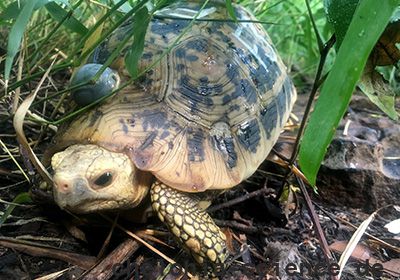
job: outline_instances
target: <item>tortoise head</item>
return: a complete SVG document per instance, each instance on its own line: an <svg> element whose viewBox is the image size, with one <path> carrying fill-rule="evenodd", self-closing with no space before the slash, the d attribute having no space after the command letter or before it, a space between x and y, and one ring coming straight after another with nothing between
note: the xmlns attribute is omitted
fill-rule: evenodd
<svg viewBox="0 0 400 280"><path fill-rule="evenodd" d="M65 150L54 155L51 160L51 164L54 171L54 175L53 179L54 183L53 192L56 203L62 208L75 212L79 212L83 213L101 210L111 210L132 208L138 205L148 193L149 186L151 183L151 175L137 169L127 155L121 152L112 152L96 145L88 144L86 145L72 145Z"/></svg>

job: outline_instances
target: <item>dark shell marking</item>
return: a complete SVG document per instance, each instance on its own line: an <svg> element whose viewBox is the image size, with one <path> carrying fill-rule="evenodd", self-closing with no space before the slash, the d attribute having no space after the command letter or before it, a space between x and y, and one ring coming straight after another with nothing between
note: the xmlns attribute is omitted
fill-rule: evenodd
<svg viewBox="0 0 400 280"><path fill-rule="evenodd" d="M171 51L146 75L108 100L98 109L80 117L64 135L63 140L72 142L86 139L115 151L127 151L139 168L150 171L163 182L181 190L194 192L203 190L232 187L252 174L270 151L288 117L296 96L295 90L282 62L261 25L252 23L231 23L198 21L194 23L191 29ZM167 48L188 25L190 21L179 19L155 19L150 24L145 41L145 49L139 67L144 68L158 58L160 53ZM102 64L133 25L129 23L117 30L92 56L91 61ZM128 76L121 57L112 65L119 73L123 82ZM199 4L178 3L169 9L183 13L191 8L195 9ZM206 17L214 19L226 19L227 14L222 5ZM240 19L254 19L247 11L236 7L236 13Z"/></svg>

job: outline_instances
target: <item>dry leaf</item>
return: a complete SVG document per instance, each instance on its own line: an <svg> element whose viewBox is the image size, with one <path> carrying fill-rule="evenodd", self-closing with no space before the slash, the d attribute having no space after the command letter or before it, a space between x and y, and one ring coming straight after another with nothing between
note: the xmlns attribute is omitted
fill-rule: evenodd
<svg viewBox="0 0 400 280"><path fill-rule="evenodd" d="M392 260L385 262L382 264L385 271L390 274L396 277L400 277L400 259L392 259Z"/></svg>
<svg viewBox="0 0 400 280"><path fill-rule="evenodd" d="M352 257L360 261L364 261L368 259L371 259L371 253L369 249L369 248L364 245L360 244L358 244L355 248L351 255L351 257ZM329 246L329 248L339 253L343 253L348 243L347 241L336 241Z"/></svg>

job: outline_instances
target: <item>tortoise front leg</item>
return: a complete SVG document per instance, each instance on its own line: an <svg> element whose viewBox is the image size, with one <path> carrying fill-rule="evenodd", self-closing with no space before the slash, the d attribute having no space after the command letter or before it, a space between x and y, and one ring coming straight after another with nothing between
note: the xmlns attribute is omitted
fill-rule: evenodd
<svg viewBox="0 0 400 280"><path fill-rule="evenodd" d="M157 214L161 221L165 223L169 229L190 252L199 264L203 264L206 259L212 264L216 265L223 264L228 256L225 241L225 235L214 222L208 214L198 206L199 201L188 193L178 191L158 181L151 186L151 192L152 207Z"/></svg>

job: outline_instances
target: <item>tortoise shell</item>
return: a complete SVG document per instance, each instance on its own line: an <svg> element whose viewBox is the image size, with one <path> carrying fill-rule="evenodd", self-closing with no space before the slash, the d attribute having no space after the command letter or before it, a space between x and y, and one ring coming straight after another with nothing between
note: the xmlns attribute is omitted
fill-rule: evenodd
<svg viewBox="0 0 400 280"><path fill-rule="evenodd" d="M137 168L150 172L165 184L184 192L198 192L211 189L223 189L233 187L254 173L273 147L288 117L296 97L296 92L283 64L266 32L260 24L252 22L256 19L244 8L234 7L237 17L241 23L221 20L230 18L223 5L214 3L204 9L201 17L159 63L138 80L109 98L99 106L73 120L59 136L56 145L61 148L77 143L87 143L96 144L109 150L128 154ZM140 70L155 62L190 23L189 19L157 17L150 22L145 39L144 52L140 61ZM118 28L94 53L89 62L102 64L134 25L130 23ZM161 11L162 14L194 16L200 6L195 3L177 3ZM125 50L110 67L117 71L122 82L130 78L124 64Z"/></svg>

